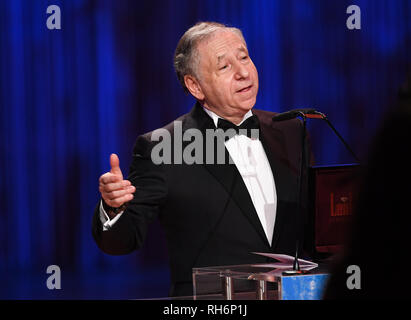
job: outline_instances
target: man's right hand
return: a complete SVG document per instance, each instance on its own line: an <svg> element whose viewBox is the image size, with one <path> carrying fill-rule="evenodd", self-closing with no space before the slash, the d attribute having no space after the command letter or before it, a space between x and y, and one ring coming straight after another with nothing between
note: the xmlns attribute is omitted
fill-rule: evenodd
<svg viewBox="0 0 411 320"><path fill-rule="evenodd" d="M99 181L99 190L104 201L108 206L112 207L117 208L121 206L125 203L133 199L133 194L136 190L134 186L132 186L130 181L126 180L123 180L123 175L119 166L119 157L115 154L110 154L110 163L111 171L100 176Z"/></svg>

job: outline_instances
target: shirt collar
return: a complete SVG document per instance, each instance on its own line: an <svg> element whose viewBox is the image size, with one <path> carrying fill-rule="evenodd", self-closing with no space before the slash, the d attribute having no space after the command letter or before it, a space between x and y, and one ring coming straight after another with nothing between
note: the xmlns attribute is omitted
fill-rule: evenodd
<svg viewBox="0 0 411 320"><path fill-rule="evenodd" d="M212 111L204 107L203 106L204 111L208 114L213 121L215 125L216 129L217 127L218 120L219 118L224 119L216 114ZM240 125L247 119L253 115L251 110L249 110L244 116L242 120L238 125L238 126Z"/></svg>

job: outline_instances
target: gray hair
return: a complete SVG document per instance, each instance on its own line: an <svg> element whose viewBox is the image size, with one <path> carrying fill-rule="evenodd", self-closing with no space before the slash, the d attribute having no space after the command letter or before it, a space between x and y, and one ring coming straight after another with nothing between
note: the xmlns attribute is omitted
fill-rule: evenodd
<svg viewBox="0 0 411 320"><path fill-rule="evenodd" d="M176 48L174 56L174 67L178 78L185 92L189 93L184 81L184 76L189 74L199 78L197 67L199 62L199 57L197 47L199 43L209 37L215 32L219 30L225 30L230 31L238 35L245 42L244 37L240 29L232 27L229 27L223 24L215 22L199 22L186 31L179 41Z"/></svg>

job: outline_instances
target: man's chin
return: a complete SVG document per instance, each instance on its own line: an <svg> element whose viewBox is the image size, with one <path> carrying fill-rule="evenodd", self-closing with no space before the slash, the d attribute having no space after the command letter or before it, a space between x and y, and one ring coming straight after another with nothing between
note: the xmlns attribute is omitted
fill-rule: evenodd
<svg viewBox="0 0 411 320"><path fill-rule="evenodd" d="M239 108L240 109L246 113L247 112L252 109L255 105L256 101L256 97L249 99L238 104Z"/></svg>

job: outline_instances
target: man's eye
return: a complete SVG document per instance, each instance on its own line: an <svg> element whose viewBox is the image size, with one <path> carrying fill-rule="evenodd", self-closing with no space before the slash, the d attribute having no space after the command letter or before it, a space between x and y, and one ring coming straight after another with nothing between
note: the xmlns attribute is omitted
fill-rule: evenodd
<svg viewBox="0 0 411 320"><path fill-rule="evenodd" d="M221 67L220 70L226 69L228 66L229 65L225 65Z"/></svg>
<svg viewBox="0 0 411 320"><path fill-rule="evenodd" d="M244 56L243 58L242 56L242 60L244 60L248 59L248 56Z"/></svg>

